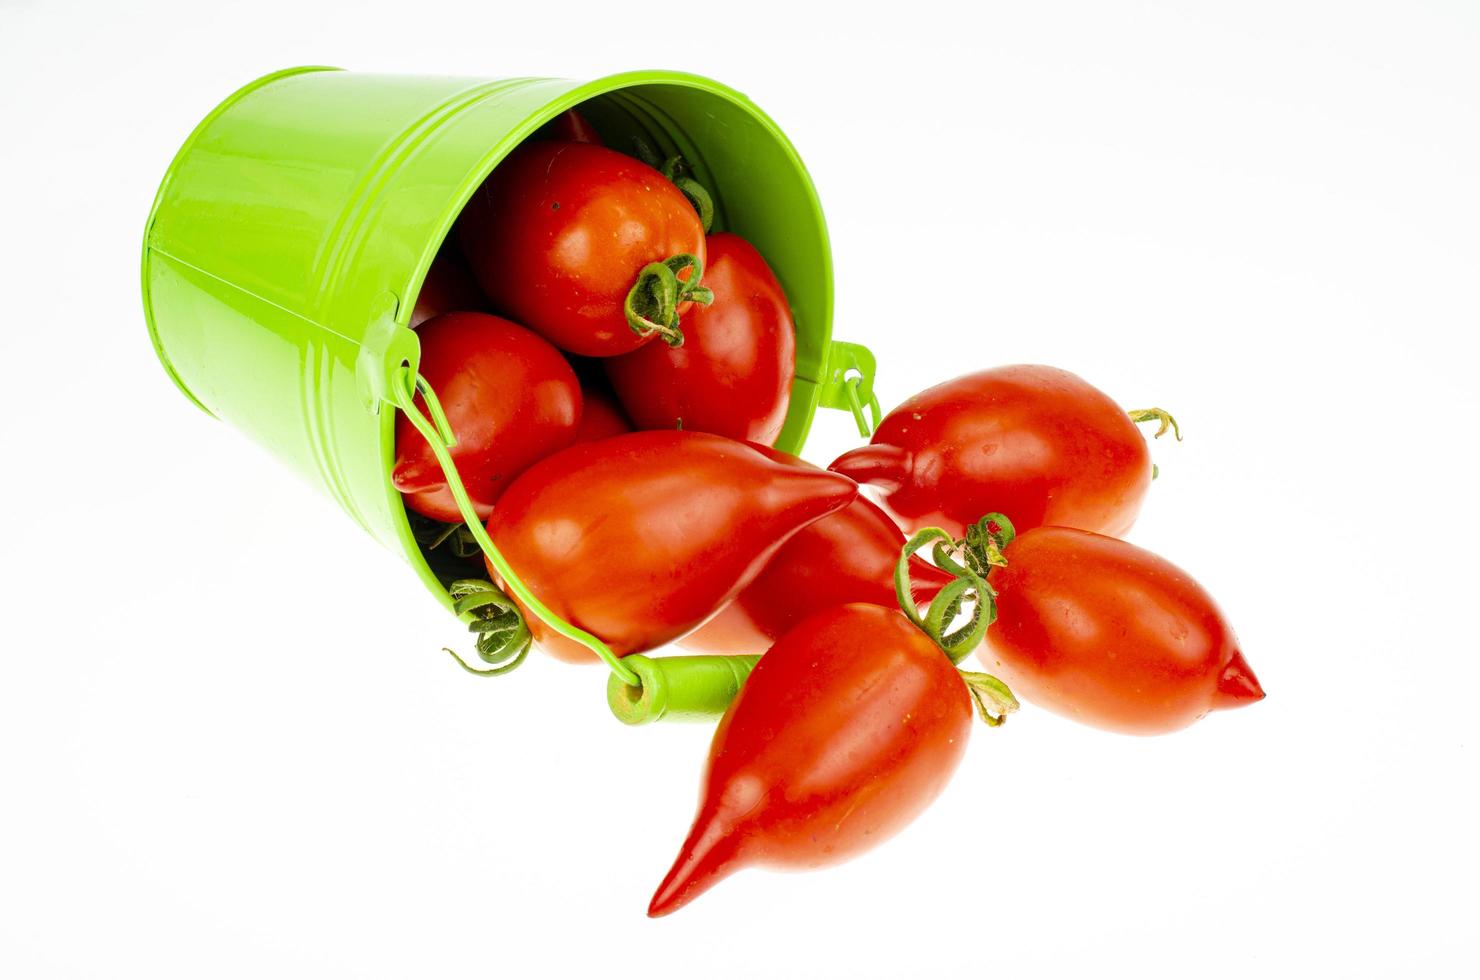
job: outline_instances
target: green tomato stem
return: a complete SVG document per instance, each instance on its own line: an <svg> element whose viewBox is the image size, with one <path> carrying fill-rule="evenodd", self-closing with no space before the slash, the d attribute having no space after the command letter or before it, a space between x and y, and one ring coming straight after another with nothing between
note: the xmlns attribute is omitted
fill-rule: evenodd
<svg viewBox="0 0 1480 980"><path fill-rule="evenodd" d="M704 264L696 255L681 253L661 262L652 262L643 268L624 300L623 309L629 327L642 338L656 334L673 348L683 344L683 334L679 326L678 306L687 301L708 306L715 297L710 289L701 285ZM677 275L687 269L690 273L688 280L680 280Z"/></svg>
<svg viewBox="0 0 1480 980"><path fill-rule="evenodd" d="M1016 537L1015 527L1006 516L998 512L991 512L983 516L967 528L965 537L956 543L964 555L969 566L979 575L986 578L993 567L1004 567L1008 563L1003 551Z"/></svg>
<svg viewBox="0 0 1480 980"><path fill-rule="evenodd" d="M714 209L712 197L705 187L691 176L690 169L681 155L673 155L658 168L691 203L699 217L705 235L710 232L714 217Z"/></svg>
<svg viewBox="0 0 1480 980"><path fill-rule="evenodd" d="M897 600L903 613L936 643L954 664L958 664L978 646L996 615L995 594L983 577L956 559L957 543L942 528L926 528L911 537L903 547L895 568L894 582ZM939 591L922 614L912 595L909 559L925 546L934 543L932 556L938 566L956 578ZM966 601L972 601L972 612L966 624L948 633L949 624L954 621Z"/></svg>
<svg viewBox="0 0 1480 980"><path fill-rule="evenodd" d="M452 582L448 590L454 601L454 612L460 616L474 614L468 626L470 632L477 634L475 649L478 656L492 668L474 668L450 648L443 648L465 671L480 676L495 676L509 672L523 663L532 644L532 637L526 622L515 603L492 583L482 579L465 579Z"/></svg>
<svg viewBox="0 0 1480 980"><path fill-rule="evenodd" d="M1173 416L1165 410L1160 408L1131 410L1127 413L1132 421L1137 424L1154 421L1159 423L1158 428L1152 438L1160 438L1170 429L1174 433L1176 441L1182 441L1182 436L1177 422Z"/></svg>
<svg viewBox="0 0 1480 980"><path fill-rule="evenodd" d="M1002 550L1015 534L1010 522L1002 514L988 514L969 530L967 538L956 542L941 528L923 528L905 543L895 567L895 591L902 611L957 665L979 646L997 615L996 594L985 578L991 568L1006 565ZM1018 701L1004 682L990 674L958 670L982 721L993 728L1003 724L1007 715L1019 708ZM936 595L922 616L910 590L910 560L915 553L930 544L935 565L957 577ZM966 624L950 634L945 632L967 601L974 602L971 616Z"/></svg>

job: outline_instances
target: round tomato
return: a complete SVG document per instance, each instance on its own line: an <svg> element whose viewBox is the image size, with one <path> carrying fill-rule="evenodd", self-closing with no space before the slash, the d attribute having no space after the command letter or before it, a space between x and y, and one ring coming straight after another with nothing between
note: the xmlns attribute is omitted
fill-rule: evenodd
<svg viewBox="0 0 1480 980"><path fill-rule="evenodd" d="M1118 539L1071 528L1042 527L1017 535L1003 549L1006 565L993 569L989 581L996 590L997 617L976 655L1021 698L1086 724L1127 733L1149 735L1184 728L1213 710L1237 707L1262 699L1265 694L1240 650L1236 637L1210 595L1182 570L1154 554Z"/></svg>
<svg viewBox="0 0 1480 980"><path fill-rule="evenodd" d="M699 283L706 257L703 229L696 211L681 192L655 169L609 149L586 143L535 141L519 146L493 173L467 204L457 228L474 274L494 305L565 350L581 355L612 356L632 351L660 335L669 343L682 343L679 317L694 301L707 302L710 296Z"/></svg>
<svg viewBox="0 0 1480 980"><path fill-rule="evenodd" d="M607 373L627 414L642 429L680 428L707 432L768 445L780 434L786 417L795 370L795 331L788 301L775 275L755 248L735 234L717 233L707 238L704 283L714 292L714 302L691 312L684 320L684 342L680 347L652 344L605 362Z"/></svg>
<svg viewBox="0 0 1480 980"><path fill-rule="evenodd" d="M969 374L914 395L885 417L868 445L843 455L829 468L880 489L885 506L908 532L935 525L958 537L982 515L995 510L1009 515L1021 532L1047 523L1118 535L1128 530L1136 518L1153 476L1147 444L1127 413L1102 392L1067 371L1039 365L1015 365Z"/></svg>
<svg viewBox="0 0 1480 980"><path fill-rule="evenodd" d="M857 485L843 477L774 461L745 444L709 434L650 430L573 446L534 465L508 487L488 521L489 535L532 594L562 619L603 639L617 655L646 651L690 632L750 583L768 559L796 530L849 504L857 495ZM556 657L578 661L595 659L586 648L556 633L534 615L525 616L537 643Z"/></svg>
<svg viewBox="0 0 1480 980"><path fill-rule="evenodd" d="M582 409L580 385L569 365L555 348L533 333L503 318L481 313L445 313L421 324L417 331L421 345L420 373L438 396L457 441L450 452L479 517L486 519L504 486L532 463L574 441ZM406 417L396 419L396 459L391 480L412 510L440 521L462 524L462 518L431 448ZM423 399L417 395L418 407L426 411Z"/></svg>
<svg viewBox="0 0 1480 980"><path fill-rule="evenodd" d="M678 857L651 900L650 917L672 913L739 868L753 864L807 869L841 861L880 844L915 818L942 790L963 757L974 707L965 682L942 651L895 608L852 603L819 611L788 632L761 658L714 733L697 816Z"/></svg>

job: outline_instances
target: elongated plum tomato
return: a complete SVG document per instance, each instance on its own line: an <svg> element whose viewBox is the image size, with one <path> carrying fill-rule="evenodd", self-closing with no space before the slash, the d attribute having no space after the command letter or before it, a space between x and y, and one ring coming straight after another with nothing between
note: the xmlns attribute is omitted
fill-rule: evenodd
<svg viewBox="0 0 1480 980"><path fill-rule="evenodd" d="M592 442L631 432L632 428L618 406L614 397L603 384L582 384L583 408L580 424L574 441L580 443Z"/></svg>
<svg viewBox="0 0 1480 980"><path fill-rule="evenodd" d="M679 642L690 651L717 654L762 654L786 632L819 609L855 602L895 606L894 571L906 538L892 519L862 494L848 506L797 531L772 558L755 580L708 622ZM912 592L917 602L926 605L954 577L915 555L910 558ZM777 450L756 447L771 457L804 468L812 465Z"/></svg>
<svg viewBox="0 0 1480 980"><path fill-rule="evenodd" d="M1238 707L1263 699L1263 690L1241 652L1236 638L1211 596L1184 571L1152 553L1115 538L1070 528L1042 527L1018 535L1004 550L1007 566L994 569L989 580L997 591L997 616L976 656L1021 698L1085 724L1125 733L1151 735L1184 728L1214 710Z"/></svg>
<svg viewBox="0 0 1480 980"><path fill-rule="evenodd" d="M462 263L461 258L444 250L433 261L418 293L409 322L409 327L416 328L423 322L445 313L483 311L488 303Z"/></svg>
<svg viewBox="0 0 1480 980"><path fill-rule="evenodd" d="M857 485L843 476L778 463L743 443L704 433L650 430L573 446L534 465L508 487L488 521L488 532L516 573L540 601L561 618L603 639L619 655L646 651L689 633L745 587L792 534L807 524L847 506L857 495ZM532 615L525 616L537 643L552 655L574 661L594 659L586 648L559 635Z"/></svg>
<svg viewBox="0 0 1480 980"><path fill-rule="evenodd" d="M606 371L627 414L639 429L676 428L708 432L767 445L775 441L785 422L795 370L795 333L789 303L775 275L755 248L735 234L715 233L706 242L707 262L703 282L714 292L714 301L706 307L695 307L683 320L684 343L676 348L654 343L605 362Z"/></svg>
<svg viewBox="0 0 1480 980"><path fill-rule="evenodd" d="M469 202L458 221L458 233L472 270L494 306L566 350L580 355L611 356L631 352L659 335L659 331L636 332L624 314L624 303L646 266L685 254L705 262L704 232L697 213L681 192L655 169L604 147L583 143L530 141L519 147L493 172ZM691 267L677 274L685 284L693 277ZM692 303L678 302L675 314L685 314Z"/></svg>
<svg viewBox="0 0 1480 980"><path fill-rule="evenodd" d="M552 345L517 324L489 314L460 312L443 314L420 325L421 361L419 369L437 395L456 438L451 454L479 517L485 519L507 483L535 461L572 443L582 412L581 387L568 363ZM459 523L463 520L428 443L403 415L396 419L396 460L391 479L410 509L440 521ZM426 411L423 399L417 395L417 406Z"/></svg>
<svg viewBox="0 0 1480 980"><path fill-rule="evenodd" d="M946 655L895 608L853 603L821 610L786 633L760 660L714 733L697 816L677 859L650 902L650 917L673 912L731 873L749 864L809 869L841 861L876 846L912 821L942 790L959 763L967 743L974 708L966 686Z"/></svg>
<svg viewBox="0 0 1480 980"><path fill-rule="evenodd" d="M1102 392L1068 371L1037 365L1015 365L968 374L913 395L884 418L868 446L845 453L829 468L880 489L887 509L908 533L936 525L957 537L981 515L995 510L1008 515L1021 532L1045 524L1073 527L1109 534L1123 534L1135 521L1153 474L1146 441L1124 410Z"/></svg>

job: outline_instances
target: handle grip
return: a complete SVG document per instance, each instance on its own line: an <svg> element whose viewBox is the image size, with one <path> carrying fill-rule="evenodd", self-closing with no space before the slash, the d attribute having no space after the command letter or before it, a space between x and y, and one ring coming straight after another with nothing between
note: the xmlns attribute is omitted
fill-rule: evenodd
<svg viewBox="0 0 1480 980"><path fill-rule="evenodd" d="M625 724L638 725L661 720L699 722L712 721L724 713L760 657L755 656L681 656L653 658L635 654L623 658L623 664L631 669L640 680L640 686L626 685L615 673L609 678L607 691L608 703L614 715Z"/></svg>

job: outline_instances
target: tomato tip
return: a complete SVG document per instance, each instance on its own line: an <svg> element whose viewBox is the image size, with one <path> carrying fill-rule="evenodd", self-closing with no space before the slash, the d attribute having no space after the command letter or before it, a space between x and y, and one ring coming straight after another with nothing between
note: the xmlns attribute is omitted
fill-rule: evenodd
<svg viewBox="0 0 1480 980"><path fill-rule="evenodd" d="M1266 696L1262 686L1241 652L1236 651L1221 675L1219 679L1213 704L1213 709L1228 709L1254 703L1261 700Z"/></svg>

